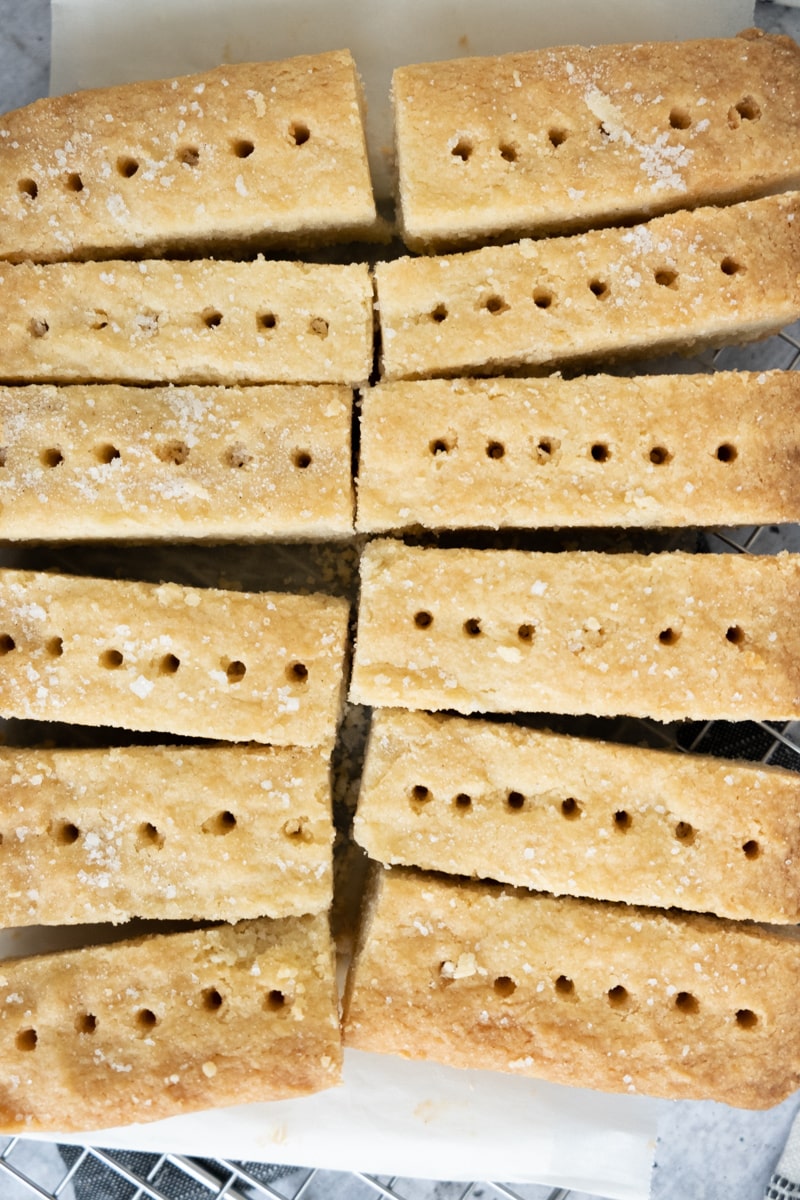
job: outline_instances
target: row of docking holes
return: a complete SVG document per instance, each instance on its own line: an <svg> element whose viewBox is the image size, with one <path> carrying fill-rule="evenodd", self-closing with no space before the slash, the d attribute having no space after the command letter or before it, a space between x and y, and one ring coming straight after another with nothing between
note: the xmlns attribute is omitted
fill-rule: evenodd
<svg viewBox="0 0 800 1200"><path fill-rule="evenodd" d="M743 122L757 122L762 116L760 107L752 96L746 96L728 109L727 122L730 129L739 128ZM451 156L464 164L472 158L475 149L475 141L467 135L460 135L450 149ZM668 119L669 127L674 130L684 131L691 128L694 123L691 112L687 108L676 106L670 110ZM564 127L552 126L547 131L546 137L552 150L556 151L570 139L575 136L575 132ZM521 158L518 144L508 139L502 139L498 142L497 149L500 159L508 163L515 163ZM609 139L610 133L603 121L599 121L596 129L602 139ZM583 130L577 136L584 142Z"/></svg>
<svg viewBox="0 0 800 1200"><path fill-rule="evenodd" d="M197 330L218 331L224 322L224 313L212 306L207 306L193 318ZM135 330L153 335L159 331L160 313L149 311L125 318L132 324ZM255 327L259 335L272 334L280 325L280 316L273 311L266 309L255 314ZM87 314L86 329L97 332L114 327L114 323L105 310L96 310ZM320 316L313 316L308 320L307 333L323 340L328 337L331 322ZM34 339L44 338L50 333L50 325L46 317L30 318L27 327L29 335Z"/></svg>
<svg viewBox="0 0 800 1200"><path fill-rule="evenodd" d="M551 437L542 437L537 440L533 453L533 460L540 465L556 462L559 458L562 444L559 438ZM429 452L434 458L441 459L451 454L457 447L457 438L449 437L437 437L429 442ZM595 441L588 448L584 455L594 462L601 464L608 462L614 457L614 449L605 441ZM657 466L665 465L673 462L674 454L665 446L657 444L645 452L645 458L651 463ZM719 443L713 455L719 463L728 464L734 462L738 456L738 449L732 442ZM496 439L487 439L485 447L485 454L488 459L495 461L503 460L506 456L506 444Z"/></svg>
<svg viewBox="0 0 800 1200"><path fill-rule="evenodd" d="M284 673L288 683L296 685L306 685L309 679L309 669L305 663L298 661L293 661L286 666ZM232 685L238 684L244 679L247 672L247 665L242 660L223 660L223 667L228 683ZM120 669L125 663L124 655L119 650L112 648L102 651L98 657L98 663L101 668L112 671ZM167 653L159 659L157 670L159 676L173 677L177 674L181 666L181 660L175 654ZM52 659L59 659L64 653L63 638L56 636L47 640L44 647L46 654ZM18 649L17 643L11 634L0 634L0 658L6 657Z"/></svg>
<svg viewBox="0 0 800 1200"><path fill-rule="evenodd" d="M152 447L154 457L166 465L182 466L190 458L190 447L182 440L171 440ZM223 466L238 469L248 467L254 460L254 454L242 443L228 446L219 458ZM47 469L54 469L66 462L62 448L53 445L40 449L38 456L40 464ZM97 463L107 465L122 458L122 452L114 443L107 442L94 447L93 458ZM306 471L313 464L313 456L308 450L295 448L289 455L293 467L299 471ZM8 465L8 447L0 447L0 469ZM137 445L137 466L141 458L141 445Z"/></svg>
<svg viewBox="0 0 800 1200"><path fill-rule="evenodd" d="M581 653L585 647L584 639L589 646L599 647L605 640L606 631L594 621L589 620L583 624L584 640L578 637L574 644L570 646L574 653ZM740 625L730 625L725 629L724 640L731 645L741 650L749 639ZM662 629L655 639L662 646L674 646L681 640L682 628L668 626ZM470 639L477 639L485 636L480 617L470 617L462 623L462 631L464 636ZM537 627L535 622L519 624L516 633L517 640L524 645L532 645L536 639ZM418 610L413 616L413 623L417 630L430 631L435 623L433 614L427 610Z"/></svg>
<svg viewBox="0 0 800 1200"><path fill-rule="evenodd" d="M305 122L295 121L290 123L285 132L285 141L291 146L302 147L311 140L311 131ZM134 179L140 174L141 162L131 155L122 155L117 158L115 165L116 177L128 180ZM175 159L181 165L192 170L201 166L202 156L200 146L187 144L176 150ZM256 142L247 138L232 139L229 145L232 161L250 159L256 152ZM18 180L17 189L20 199L28 205L33 205L39 197L39 184L35 179L27 177ZM77 195L84 190L84 179L79 172L71 172L63 177L63 191ZM102 183L107 185L107 179L101 179ZM214 163L216 169L219 160Z"/></svg>
<svg viewBox="0 0 800 1200"><path fill-rule="evenodd" d="M511 813L544 811L541 801L537 804L533 798L527 798L522 792L512 789L505 794L504 808ZM428 809L435 796L425 784L416 784L411 788L408 796L411 808L420 815ZM572 822L584 817L584 806L573 797L566 797L554 806L548 803L547 808L554 807L564 820ZM634 826L634 817L625 810L617 810L612 814L610 824L615 834L626 835ZM691 846L696 840L698 831L687 821L677 821L672 830L674 838L685 846ZM471 795L463 791L456 794L451 801L452 808L458 813L465 815L473 811L473 799ZM752 861L760 856L761 848L757 840L749 839L741 847L745 858Z"/></svg>
<svg viewBox="0 0 800 1200"><path fill-rule="evenodd" d="M225 1006L225 996L215 987L202 989L199 999L199 1007L209 1015L220 1014ZM133 1015L133 1027L143 1036L149 1036L161 1022L161 1018L151 1009L143 1007ZM268 1012L276 1013L291 1007L292 999L279 989L270 989L264 996L261 1007ZM74 1027L77 1034L94 1035L100 1023L96 1015L88 1011L82 1011L75 1018ZM15 1038L16 1049L25 1052L35 1051L39 1040L36 1028L28 1027L18 1031ZM120 1022L114 1019L113 1026L115 1032L120 1032Z"/></svg>
<svg viewBox="0 0 800 1200"><path fill-rule="evenodd" d="M673 1006L676 1012L692 1016L697 1015L701 1009L700 1000L693 994L687 991L679 991L674 995ZM609 1005L612 1009L627 1010L635 1006L635 1002L628 989L621 985L616 985L605 993ZM553 988L556 998L575 1001L579 1001L580 997L572 979L563 974L553 979ZM517 984L511 976L497 976L493 982L493 991L502 999L508 999L516 992ZM740 1029L749 1030L755 1029L759 1022L758 1016L751 1009L740 1009L735 1012L735 1023ZM449 974L451 963L440 963L439 976L441 984L448 986L459 982Z"/></svg>
<svg viewBox="0 0 800 1200"><path fill-rule="evenodd" d="M501 316L510 311L511 306L499 292L493 292L481 298L476 307L477 312L485 312L494 317ZM653 270L653 281L657 286L675 293L679 291L680 272L671 267L665 266ZM551 287L537 284L531 292L531 298L535 307L543 312L557 306L558 297ZM599 276L592 276L587 283L587 290L599 302L607 301L612 296L612 288L608 281ZM726 256L719 263L720 272L727 277L740 276L746 274L746 267L734 257ZM450 315L447 305L442 300L419 319L429 320L438 325L444 323Z"/></svg>
<svg viewBox="0 0 800 1200"><path fill-rule="evenodd" d="M237 828L238 822L235 814L228 810L223 810L206 819L199 827L201 834L221 837L227 835ZM66 847L76 845L83 835L79 827L72 821L64 819L49 823L47 832L57 846ZM160 849L165 845L165 835L150 821L140 822L136 830L136 850ZM288 819L282 826L282 833L289 840L296 843L309 843L313 841L308 818L303 816ZM4 845L4 835L0 832L0 846ZM179 837L183 840L186 830L180 830Z"/></svg>

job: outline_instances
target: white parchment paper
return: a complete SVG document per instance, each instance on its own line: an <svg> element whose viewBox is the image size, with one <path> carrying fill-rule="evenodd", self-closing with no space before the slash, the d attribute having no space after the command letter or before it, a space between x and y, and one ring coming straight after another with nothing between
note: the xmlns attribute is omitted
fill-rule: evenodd
<svg viewBox="0 0 800 1200"><path fill-rule="evenodd" d="M344 1087L302 1100L240 1107L59 1140L98 1145L430 1178L459 1179L489 1178L564 1186L623 1200L641 1200L648 1195L659 1102L636 1096L607 1095L486 1072L470 1072L347 1051ZM752 23L753 0L567 0L560 4L547 0L340 0L107 0L53 0L52 92L197 71L217 64L350 47L367 86L370 149L378 192L388 194L390 138L389 80L395 64L576 42L605 42L731 35ZM39 944L34 931L22 935L0 934L0 955L29 952Z"/></svg>

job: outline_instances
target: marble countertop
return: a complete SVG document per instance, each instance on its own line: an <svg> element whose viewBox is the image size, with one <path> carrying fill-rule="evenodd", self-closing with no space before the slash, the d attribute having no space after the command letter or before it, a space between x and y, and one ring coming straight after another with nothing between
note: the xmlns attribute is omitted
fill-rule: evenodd
<svg viewBox="0 0 800 1200"><path fill-rule="evenodd" d="M710 1102L662 1102L651 1200L759 1200L785 1140L793 1117L800 1106L800 1093L767 1112L743 1112ZM0 112L19 106L47 93L49 68L49 20L50 0L0 0ZM786 32L800 41L800 8L765 2L756 4L756 23L771 32ZM546 1189L522 1189L529 1196L545 1194ZM569 1193L573 1200L580 1200L577 1193Z"/></svg>

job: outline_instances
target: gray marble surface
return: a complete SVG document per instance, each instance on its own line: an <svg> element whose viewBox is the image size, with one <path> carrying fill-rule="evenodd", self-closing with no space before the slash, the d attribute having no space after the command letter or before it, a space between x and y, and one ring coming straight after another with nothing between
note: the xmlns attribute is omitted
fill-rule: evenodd
<svg viewBox="0 0 800 1200"><path fill-rule="evenodd" d="M785 1140L791 1120L800 1106L800 1093L776 1108L763 1112L742 1112L714 1103L662 1103L652 1185L653 1200L759 1200ZM0 0L0 113L47 93L49 65L49 0ZM756 4L756 24L770 31L788 33L800 41L800 9L775 3ZM441 1187L417 1185L414 1196L426 1200L441 1193ZM327 1193L349 1197L347 1178L341 1178L336 1189L330 1179ZM518 1193L532 1200L548 1195L549 1189L517 1188ZM8 1195L3 1184L0 1180L0 1195Z"/></svg>

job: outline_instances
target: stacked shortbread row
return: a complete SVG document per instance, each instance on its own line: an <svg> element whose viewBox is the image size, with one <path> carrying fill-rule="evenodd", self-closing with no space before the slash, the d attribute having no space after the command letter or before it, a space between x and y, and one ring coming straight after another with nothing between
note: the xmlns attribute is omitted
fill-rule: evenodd
<svg viewBox="0 0 800 1200"><path fill-rule="evenodd" d="M788 40L749 36L728 42L561 51L400 70L395 78L401 225L410 248L438 250L556 233L569 235L377 264L373 282L365 262L331 265L255 256L384 234L370 192L357 77L349 54L334 53L43 102L0 120L0 310L6 332L1 379L0 534L15 541L340 539L363 532L796 520L797 388L792 374L504 379L500 375L757 338L800 316L800 185L798 52ZM800 975L798 944L740 921L796 922L797 783L789 774L567 739L512 726L431 714L546 712L781 719L800 716L800 648L790 619L798 560L424 548L382 539L366 547L351 699L377 707L355 831L376 867L346 997L344 1039L361 1047L608 1088L771 1104L797 1083L799 1030L789 1000ZM332 596L243 593L7 570L0 574L0 713L210 740L208 745L0 752L5 926L181 918L226 924L38 957L2 964L8 1071L1 1119L5 1129L103 1126L210 1106L310 1092L338 1081L342 1051L327 918L332 893L330 760L345 689L348 603ZM352 388L362 388L357 506L351 468ZM383 379L369 388L378 318Z"/></svg>

